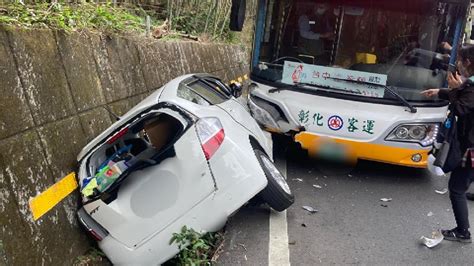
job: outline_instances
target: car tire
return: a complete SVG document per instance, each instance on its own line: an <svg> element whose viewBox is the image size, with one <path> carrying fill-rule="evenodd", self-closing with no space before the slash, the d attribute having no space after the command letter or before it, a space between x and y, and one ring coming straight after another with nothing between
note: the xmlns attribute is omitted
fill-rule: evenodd
<svg viewBox="0 0 474 266"><path fill-rule="evenodd" d="M290 190L285 178L266 154L260 150L256 149L255 154L263 170L268 181L267 185L259 194L262 199L273 209L280 212L286 209L291 206L294 202L294 197Z"/></svg>

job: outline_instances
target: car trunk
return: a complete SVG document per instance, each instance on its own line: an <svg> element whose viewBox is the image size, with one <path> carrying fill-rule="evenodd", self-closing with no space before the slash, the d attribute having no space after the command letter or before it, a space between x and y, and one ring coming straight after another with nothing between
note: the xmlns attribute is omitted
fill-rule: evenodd
<svg viewBox="0 0 474 266"><path fill-rule="evenodd" d="M89 215L115 238L129 247L136 247L141 242L163 229L173 221L181 216L203 199L214 191L215 185L208 165L191 119L185 117L184 113L169 109L162 109L157 111L146 113L132 119L114 134L108 138L89 155L83 161L87 177L81 176L81 192L85 201L84 208Z"/></svg>
<svg viewBox="0 0 474 266"><path fill-rule="evenodd" d="M94 198L109 190L112 190L132 172L152 166L173 155L172 145L184 131L184 126L179 120L167 114L161 113L152 113L124 127L106 141L90 155L86 163L87 178L81 179L82 191L84 196L90 198Z"/></svg>

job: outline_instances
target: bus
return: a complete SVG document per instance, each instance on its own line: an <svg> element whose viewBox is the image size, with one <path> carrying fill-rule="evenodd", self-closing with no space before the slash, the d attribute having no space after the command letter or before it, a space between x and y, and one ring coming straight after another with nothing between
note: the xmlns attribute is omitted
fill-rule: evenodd
<svg viewBox="0 0 474 266"><path fill-rule="evenodd" d="M258 0L258 7L252 56L248 102L251 113L261 126L271 133L289 135L305 149L314 154L322 154L329 149L333 153L337 151L347 157L425 169L429 152L437 136L439 127L446 117L448 102L435 98L428 98L419 93L425 89L446 87L447 71L455 71L457 48L464 41L470 40L471 24L471 2L467 0L302 0ZM244 12L239 12L239 3L245 5L245 0L235 1L231 14L231 28L238 29L243 20Z"/></svg>

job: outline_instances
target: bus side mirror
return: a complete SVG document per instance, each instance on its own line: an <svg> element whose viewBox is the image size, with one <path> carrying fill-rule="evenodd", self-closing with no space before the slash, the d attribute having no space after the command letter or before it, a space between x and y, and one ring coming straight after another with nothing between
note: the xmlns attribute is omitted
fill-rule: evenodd
<svg viewBox="0 0 474 266"><path fill-rule="evenodd" d="M246 0L232 0L232 5L231 9L229 27L231 31L242 31L245 19L246 4Z"/></svg>
<svg viewBox="0 0 474 266"><path fill-rule="evenodd" d="M229 86L231 90L231 94L236 98L239 98L242 94L242 92L243 88L241 84L237 82L232 82Z"/></svg>

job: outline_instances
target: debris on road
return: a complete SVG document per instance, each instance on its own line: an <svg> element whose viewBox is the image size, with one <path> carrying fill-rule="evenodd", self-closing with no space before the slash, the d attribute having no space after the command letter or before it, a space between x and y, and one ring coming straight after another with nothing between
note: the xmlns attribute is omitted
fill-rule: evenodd
<svg viewBox="0 0 474 266"><path fill-rule="evenodd" d="M380 201L385 202L391 202L392 200L392 198L381 198Z"/></svg>
<svg viewBox="0 0 474 266"><path fill-rule="evenodd" d="M291 245L295 245L296 243L296 241L291 241L287 244Z"/></svg>
<svg viewBox="0 0 474 266"><path fill-rule="evenodd" d="M214 253L211 258L211 262L216 262L224 250L224 244L225 242L223 237L221 241L220 242L220 243L215 250Z"/></svg>
<svg viewBox="0 0 474 266"><path fill-rule="evenodd" d="M303 182L303 179L299 178L293 178L292 180L294 181Z"/></svg>
<svg viewBox="0 0 474 266"><path fill-rule="evenodd" d="M383 207L388 207L388 205L384 204L379 205Z"/></svg>
<svg viewBox="0 0 474 266"><path fill-rule="evenodd" d="M319 211L310 206L302 206L302 208L312 214L316 213Z"/></svg>
<svg viewBox="0 0 474 266"><path fill-rule="evenodd" d="M430 211L427 215L429 217L433 216L434 214L434 213Z"/></svg>
<svg viewBox="0 0 474 266"><path fill-rule="evenodd" d="M321 189L322 187L320 185L314 184L313 185L314 188Z"/></svg>
<svg viewBox="0 0 474 266"><path fill-rule="evenodd" d="M240 243L237 245L240 246L246 251L247 251L247 249L245 245Z"/></svg>
<svg viewBox="0 0 474 266"><path fill-rule="evenodd" d="M302 223L301 225L302 227L306 227L308 226L304 223Z"/></svg>
<svg viewBox="0 0 474 266"><path fill-rule="evenodd" d="M436 193L439 194L443 195L447 193L449 191L447 190L449 189L445 188L441 190L435 190Z"/></svg>
<svg viewBox="0 0 474 266"><path fill-rule="evenodd" d="M423 236L420 239L421 244L422 244L429 248L432 248L436 246L441 243L444 238L440 231L433 231L430 238Z"/></svg>

